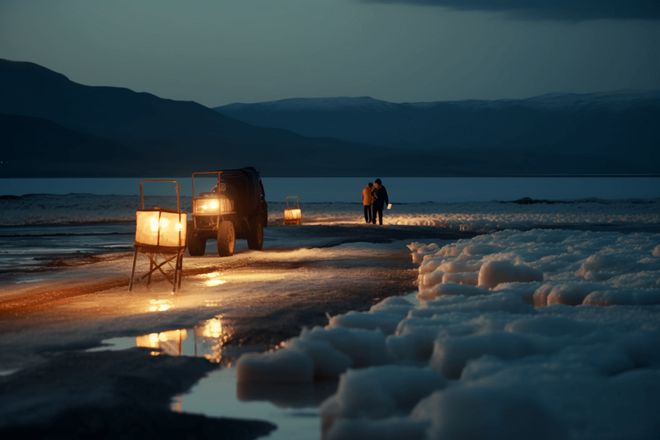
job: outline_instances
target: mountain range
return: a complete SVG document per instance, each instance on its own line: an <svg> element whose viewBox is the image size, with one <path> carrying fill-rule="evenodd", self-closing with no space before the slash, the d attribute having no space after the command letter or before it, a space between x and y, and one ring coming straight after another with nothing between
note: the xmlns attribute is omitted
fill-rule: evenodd
<svg viewBox="0 0 660 440"><path fill-rule="evenodd" d="M217 169L253 165L270 175L306 175L310 172L333 173L340 157L355 151L355 145L332 139L311 139L280 129L256 127L218 113L198 103L168 100L146 93L138 93L124 88L84 86L71 81L63 75L31 63L0 60L0 141L2 145L0 176L86 176L187 175L196 170ZM354 172L348 163L347 172Z"/></svg>
<svg viewBox="0 0 660 440"><path fill-rule="evenodd" d="M522 162L539 172L561 173L564 167L566 172L639 173L657 173L660 169L660 92L619 92L584 94L549 94L527 99L486 101L480 100L410 103L391 103L367 97L290 99L252 104L233 104L215 108L218 112L254 125L287 129L302 135L331 137L350 142L363 143L453 155L459 152L466 156L482 153L498 162L498 166L484 172L497 174L497 170L510 168L500 160L503 156L514 162Z"/></svg>
<svg viewBox="0 0 660 440"><path fill-rule="evenodd" d="M392 103L369 98L346 98L294 99L252 104L234 104L212 109L194 102L169 100L123 88L90 86L75 83L61 74L32 63L0 60L0 177L93 176L185 176L196 170L218 169L252 165L268 176L349 176L372 175L399 176L660 173L658 146L660 142L660 93L626 93L581 95L557 94L522 100L432 102L428 103Z"/></svg>

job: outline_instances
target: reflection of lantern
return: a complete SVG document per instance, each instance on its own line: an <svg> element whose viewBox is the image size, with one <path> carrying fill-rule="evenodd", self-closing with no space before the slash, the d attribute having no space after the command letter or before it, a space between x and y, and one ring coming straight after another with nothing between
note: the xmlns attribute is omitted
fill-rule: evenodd
<svg viewBox="0 0 660 440"><path fill-rule="evenodd" d="M204 322L202 328L201 326L202 332L202 336L208 338L219 339L222 335L222 323L220 317L215 317Z"/></svg>
<svg viewBox="0 0 660 440"><path fill-rule="evenodd" d="M300 198L297 196L288 196L285 200L286 205L284 211L284 224L302 224L302 212L300 204Z"/></svg>
<svg viewBox="0 0 660 440"><path fill-rule="evenodd" d="M142 253L149 258L149 271L139 279L147 278L147 285L151 282L152 274L158 272L162 274L173 287L173 291L180 287L183 255L186 247L187 215L181 212L180 205L180 193L178 181L170 180L142 180L140 184L140 209L136 211L135 249L129 291L133 288L138 253ZM144 182L174 183L176 190L176 210L170 210L158 208L145 209L144 198ZM168 266L173 269L173 273L167 271Z"/></svg>
<svg viewBox="0 0 660 440"><path fill-rule="evenodd" d="M199 350L207 360L213 363L219 363L222 359L222 352L226 336L222 325L221 316L217 316L202 323L195 328L196 341L198 341L200 345Z"/></svg>
<svg viewBox="0 0 660 440"><path fill-rule="evenodd" d="M176 329L142 335L135 338L135 346L152 350L151 355L157 356L163 354L174 356L202 356L212 363L220 363L222 359L222 352L225 342L230 336L226 328L222 326L221 316L217 316L199 324L192 329Z"/></svg>
<svg viewBox="0 0 660 440"><path fill-rule="evenodd" d="M183 354L183 343L187 338L187 331L184 329L178 329L176 330L171 330L158 333L153 333L136 337L135 344L138 347L155 349L160 350L164 353L174 356L181 355Z"/></svg>

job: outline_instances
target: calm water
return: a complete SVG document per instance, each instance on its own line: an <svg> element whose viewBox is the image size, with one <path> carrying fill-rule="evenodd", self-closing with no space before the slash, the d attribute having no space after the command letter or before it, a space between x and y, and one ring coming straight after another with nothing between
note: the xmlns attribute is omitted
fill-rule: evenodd
<svg viewBox="0 0 660 440"><path fill-rule="evenodd" d="M476 178L382 178L383 182L388 189L391 198L399 203L422 202L457 202L511 200L526 197L545 199L574 199L591 198L614 199L643 198L660 198L660 177L582 177L497 178L490 177ZM355 178L263 178L268 201L283 201L287 195L299 195L304 202L359 202L361 187L374 178L359 177ZM81 178L77 179L0 179L0 195L89 193L97 194L135 195L139 193L139 178ZM152 183L147 190L152 194L168 195L172 193L172 186ZM181 178L180 182L182 195L190 195L191 183L189 178Z"/></svg>
<svg viewBox="0 0 660 440"><path fill-rule="evenodd" d="M95 255L131 250L134 231L133 220L138 203L139 179L130 178L100 179L0 179L0 211L0 281L17 278L39 279L41 271L57 268L63 265L84 263ZM463 212L482 217L504 210L518 213L522 219L531 212L543 213L548 210L565 214L567 224L578 213L588 209L602 223L612 222L612 213L657 216L659 201L648 204L624 203L623 207L607 204L549 205L519 206L511 204L486 203L497 200L513 200L525 197L541 199L660 199L660 178L382 178L397 209L388 215L418 214L427 217L439 213ZM360 178L264 178L264 184L271 214L279 214L283 208L278 202L293 194L301 195L307 218L329 216L338 220L337 210L360 218L360 191L369 178ZM190 210L190 179L181 179L183 210ZM151 184L148 195L172 195L173 185ZM173 207L172 197L156 197L154 204ZM447 206L463 202L478 202L469 206ZM13 197L26 194L40 194L27 197Z"/></svg>

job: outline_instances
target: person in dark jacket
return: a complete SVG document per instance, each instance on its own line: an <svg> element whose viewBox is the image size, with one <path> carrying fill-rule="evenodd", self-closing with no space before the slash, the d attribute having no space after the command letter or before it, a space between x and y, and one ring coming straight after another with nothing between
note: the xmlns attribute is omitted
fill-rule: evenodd
<svg viewBox="0 0 660 440"><path fill-rule="evenodd" d="M383 211L385 207L389 204L389 199L388 194L386 189L382 183L381 179L377 178L374 182L374 193L373 191L374 198L372 206L372 223L376 225L376 216L378 216L378 221L381 226L383 223Z"/></svg>

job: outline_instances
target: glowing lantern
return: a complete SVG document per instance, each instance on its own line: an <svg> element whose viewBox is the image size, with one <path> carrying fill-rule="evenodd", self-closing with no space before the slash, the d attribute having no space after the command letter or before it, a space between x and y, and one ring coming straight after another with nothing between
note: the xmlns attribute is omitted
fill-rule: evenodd
<svg viewBox="0 0 660 440"><path fill-rule="evenodd" d="M151 210L138 210L136 213L136 228L135 241L136 245L148 246L180 248L185 247L186 243L187 215L183 213L158 209Z"/></svg>
<svg viewBox="0 0 660 440"><path fill-rule="evenodd" d="M302 223L302 212L300 204L300 200L299 196L289 196L285 198L286 205L284 211L284 224L298 224L298 225Z"/></svg>
<svg viewBox="0 0 660 440"><path fill-rule="evenodd" d="M139 279L147 278L147 284L151 283L152 273L160 272L173 287L173 291L180 287L183 255L185 251L187 231L187 215L180 210L180 191L178 182L171 180L142 180L140 184L140 209L136 211L135 249L129 291L133 288L138 253L144 253L149 259L149 271ZM176 210L172 210L157 208L145 209L144 198L144 182L174 183L176 190ZM168 266L173 269L173 274L167 271Z"/></svg>

